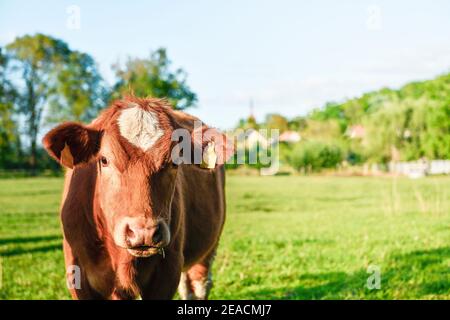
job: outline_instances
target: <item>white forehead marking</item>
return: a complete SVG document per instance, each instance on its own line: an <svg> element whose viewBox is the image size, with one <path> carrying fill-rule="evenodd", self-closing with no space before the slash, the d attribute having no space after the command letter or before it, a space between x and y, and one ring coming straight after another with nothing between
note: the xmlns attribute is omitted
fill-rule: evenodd
<svg viewBox="0 0 450 320"><path fill-rule="evenodd" d="M163 135L163 132L159 126L159 122L155 113L144 110L137 105L122 111L118 119L120 134L131 143L145 151L155 144L158 139Z"/></svg>

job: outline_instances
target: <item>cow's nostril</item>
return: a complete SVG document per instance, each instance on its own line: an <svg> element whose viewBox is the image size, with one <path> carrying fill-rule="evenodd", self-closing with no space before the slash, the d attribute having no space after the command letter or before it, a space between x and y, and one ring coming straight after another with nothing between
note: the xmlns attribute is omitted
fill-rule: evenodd
<svg viewBox="0 0 450 320"><path fill-rule="evenodd" d="M135 232L131 229L129 225L126 226L125 234L128 241L133 240L135 237Z"/></svg>
<svg viewBox="0 0 450 320"><path fill-rule="evenodd" d="M160 225L158 224L154 232L152 239L153 244L157 244L162 241L162 229Z"/></svg>

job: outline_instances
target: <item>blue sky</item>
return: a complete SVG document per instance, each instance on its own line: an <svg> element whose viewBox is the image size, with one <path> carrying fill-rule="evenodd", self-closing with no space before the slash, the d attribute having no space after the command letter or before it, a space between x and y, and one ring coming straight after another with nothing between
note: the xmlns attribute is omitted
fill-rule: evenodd
<svg viewBox="0 0 450 320"><path fill-rule="evenodd" d="M189 111L208 123L221 128L231 128L240 118L248 115L250 98L254 100L256 118L261 121L266 113L277 112L287 116L304 115L314 107L321 106L328 101L337 101L386 86L396 87L413 80L429 79L450 70L450 1L442 0L424 1L364 1L259 1L255 0L241 1L158 1L44 1L0 0L0 45L4 45L20 34L41 32L62 38L73 48L89 53L96 59L105 78L111 83L114 79L110 67L115 62L125 60L127 56L147 57L151 49L166 47L175 67L181 66L189 73L188 82L199 98L199 107ZM68 9L72 4L80 8L80 29L66 27L71 16Z"/></svg>

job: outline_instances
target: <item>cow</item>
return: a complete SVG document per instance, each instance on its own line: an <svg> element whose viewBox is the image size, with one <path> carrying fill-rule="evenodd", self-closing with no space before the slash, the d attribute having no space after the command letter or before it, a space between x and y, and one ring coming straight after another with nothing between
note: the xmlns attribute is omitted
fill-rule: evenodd
<svg viewBox="0 0 450 320"><path fill-rule="evenodd" d="M63 249L66 268L69 286L71 296L75 299L172 299L178 289L181 299L207 299L212 285L211 268L225 220L224 162L232 156L233 146L223 133L205 125L195 126L200 120L183 112L174 110L165 99L139 98L131 96L115 101L90 123L64 122L51 130L43 137L43 145L49 155L66 168L65 180L60 211L63 233ZM189 134L185 142L195 150L213 152L215 163L204 164L204 157L195 163L194 151L180 149L181 141L173 138L179 130ZM181 157L174 162L174 154Z"/></svg>

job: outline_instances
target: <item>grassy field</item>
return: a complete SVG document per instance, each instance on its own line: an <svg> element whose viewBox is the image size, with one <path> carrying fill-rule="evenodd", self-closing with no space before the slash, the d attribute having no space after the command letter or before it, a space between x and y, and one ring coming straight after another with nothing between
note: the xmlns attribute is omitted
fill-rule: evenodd
<svg viewBox="0 0 450 320"><path fill-rule="evenodd" d="M266 177L242 177L230 176L227 182L228 217L215 266L215 286L212 292L212 299L404 299L450 299L450 177L443 177L412 180L397 178ZM0 250L2 280L0 290L0 299L69 299L65 283L58 210L62 185L62 178L24 178L12 180L0 180ZM369 266L377 266L381 272L381 288L369 290L366 286Z"/></svg>

